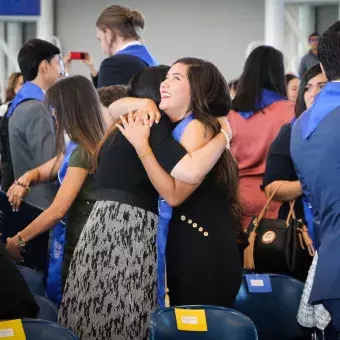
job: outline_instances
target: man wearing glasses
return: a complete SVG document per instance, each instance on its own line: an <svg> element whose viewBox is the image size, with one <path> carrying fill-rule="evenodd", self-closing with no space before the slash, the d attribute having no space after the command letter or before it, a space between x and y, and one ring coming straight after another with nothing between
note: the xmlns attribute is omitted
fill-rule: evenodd
<svg viewBox="0 0 340 340"><path fill-rule="evenodd" d="M310 49L308 53L302 58L300 63L299 72L300 77L302 77L304 73L305 73L307 69L319 63L318 52L318 46L320 38L320 37L319 33L314 33L309 36L309 41Z"/></svg>

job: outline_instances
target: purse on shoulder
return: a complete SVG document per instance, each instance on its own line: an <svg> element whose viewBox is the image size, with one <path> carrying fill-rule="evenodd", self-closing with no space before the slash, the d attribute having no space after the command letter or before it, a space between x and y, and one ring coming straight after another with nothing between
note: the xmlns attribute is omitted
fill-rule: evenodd
<svg viewBox="0 0 340 340"><path fill-rule="evenodd" d="M253 270L259 273L272 273L289 275L303 281L306 279L315 252L312 241L309 236L307 228L300 218L299 220L295 217L294 207L295 201L290 201L290 209L287 220L273 219L265 218L265 215L276 193L282 184L280 184L275 189L268 199L264 207L258 216L253 218L248 228L249 244L244 253L244 269Z"/></svg>

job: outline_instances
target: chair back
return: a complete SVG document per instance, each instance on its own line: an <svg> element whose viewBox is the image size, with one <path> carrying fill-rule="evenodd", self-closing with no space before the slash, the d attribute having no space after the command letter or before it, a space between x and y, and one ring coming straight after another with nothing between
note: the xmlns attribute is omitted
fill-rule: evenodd
<svg viewBox="0 0 340 340"><path fill-rule="evenodd" d="M76 335L66 328L56 323L44 320L32 319L23 319L23 326L27 340L80 340Z"/></svg>
<svg viewBox="0 0 340 340"><path fill-rule="evenodd" d="M152 314L150 325L150 340L214 340L254 340L258 339L255 325L248 317L234 310L228 308L209 306L181 306L177 308L183 309L204 310L206 315L207 327L207 331L203 332L187 331L178 331L175 314L175 308L171 307L157 310Z"/></svg>
<svg viewBox="0 0 340 340"><path fill-rule="evenodd" d="M22 266L18 266L18 268L32 292L32 293L37 295L44 296L46 295L44 282L43 281L43 275L39 273L28 267Z"/></svg>
<svg viewBox="0 0 340 340"><path fill-rule="evenodd" d="M58 322L58 311L55 305L49 300L45 297L34 295L35 299L40 308L40 310L37 317L38 319L50 321L54 322Z"/></svg>
<svg viewBox="0 0 340 340"><path fill-rule="evenodd" d="M287 276L274 274L270 274L270 279L272 288L272 292L268 293L249 293L245 277L243 279L242 284L235 303L234 308L251 318L257 326L259 334L259 338L264 340L303 339L310 339L314 330L304 328L299 325L297 321L297 314L304 285L302 282Z"/></svg>

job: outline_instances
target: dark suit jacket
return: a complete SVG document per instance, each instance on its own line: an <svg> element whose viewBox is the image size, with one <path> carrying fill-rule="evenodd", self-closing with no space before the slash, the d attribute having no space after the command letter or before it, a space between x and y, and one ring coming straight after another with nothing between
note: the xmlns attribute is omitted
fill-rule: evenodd
<svg viewBox="0 0 340 340"><path fill-rule="evenodd" d="M98 76L93 78L94 85L98 88L114 85L126 85L130 82L131 77L148 66L146 63L139 58L131 55L125 54L118 54L105 59L101 64Z"/></svg>

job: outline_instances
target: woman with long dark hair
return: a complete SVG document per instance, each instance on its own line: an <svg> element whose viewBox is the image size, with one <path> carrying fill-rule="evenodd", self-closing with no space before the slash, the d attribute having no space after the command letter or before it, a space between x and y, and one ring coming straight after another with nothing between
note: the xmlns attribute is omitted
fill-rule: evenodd
<svg viewBox="0 0 340 340"><path fill-rule="evenodd" d="M266 167L263 179L263 185L268 196L270 196L274 189L281 185L274 196L274 200L284 202L280 208L279 215L279 219L286 219L289 211L289 201L295 200L295 211L296 217L304 220L307 224L310 235L314 240L313 225L312 221L308 218L311 214L309 211L307 202L302 197L303 193L300 181L298 179L292 160L290 153L290 141L293 122L283 125L278 135L271 145L267 158ZM319 93L327 81L321 70L320 64L316 64L306 71L302 78L299 92L295 108L295 116L294 121L307 109L311 107L314 101L315 96ZM307 272L302 274L302 278L306 278Z"/></svg>
<svg viewBox="0 0 340 340"><path fill-rule="evenodd" d="M67 214L67 221L65 249L58 249L63 260L63 279L65 283L69 264L80 234L96 200L94 174L92 161L96 148L104 133L104 126L98 97L95 89L89 80L81 76L62 79L46 91L46 105L52 107L56 121L57 130L56 134L57 146L57 156L46 163L26 173L15 182L9 190L7 194L14 210L18 209L23 198L29 190L30 186L40 182L46 182L57 179L60 183L60 187L52 205L16 236L7 240L7 249L14 258L21 259L20 252L28 242L40 234L50 229ZM70 141L65 147L65 133L69 136Z"/></svg>
<svg viewBox="0 0 340 340"><path fill-rule="evenodd" d="M233 133L233 139L231 145L231 151L237 161L240 172L239 190L244 212L243 228L247 228L254 215L258 215L266 201L265 193L260 189L265 168L266 158L270 145L277 135L282 125L292 120L294 112L294 103L287 100L287 96L283 58L282 53L274 48L267 46L260 46L252 51L247 60L241 77L238 84L238 89L232 105L232 110L228 117ZM272 204L267 215L270 218L277 218L279 204Z"/></svg>
<svg viewBox="0 0 340 340"><path fill-rule="evenodd" d="M84 229L74 253L65 289L64 296L59 315L60 322L74 331L82 339L147 339L148 318L157 305L156 242L156 233L158 221L158 211L157 206L158 194L151 184L140 160L146 158L151 152L138 153L114 125L108 132L99 146L96 176L98 200ZM163 115L159 123L152 126L150 134L150 143L162 169L176 178L191 183L199 182L214 165L222 153L227 143L225 132L221 132L204 147L190 154L171 137L172 125L167 116ZM159 87L169 68L162 66L148 68L135 75L131 80L128 91L129 96L144 98L146 94L156 102L160 101ZM190 190L183 191L179 186L179 194L189 196ZM227 123L222 127L227 130Z"/></svg>
<svg viewBox="0 0 340 340"><path fill-rule="evenodd" d="M201 182L194 185L181 184L182 191L188 191L187 195L179 194L174 179L163 170L153 153L154 148L149 143L149 127L130 117L129 121L123 120L124 128L120 127L122 132L134 146L138 154L146 154L141 160L153 185L168 204L174 207L169 227L166 254L167 280L171 305L196 304L207 304L225 306L232 306L240 286L242 273L242 268L236 240L236 233L241 230L241 211L238 195L238 172L237 165L228 149L223 152L216 165ZM198 149L219 133L220 127L216 117L225 116L229 111L231 102L226 82L217 68L211 63L195 58L182 58L173 64L160 88L162 99L159 106L171 120L175 129L186 123L180 142L188 151Z"/></svg>

